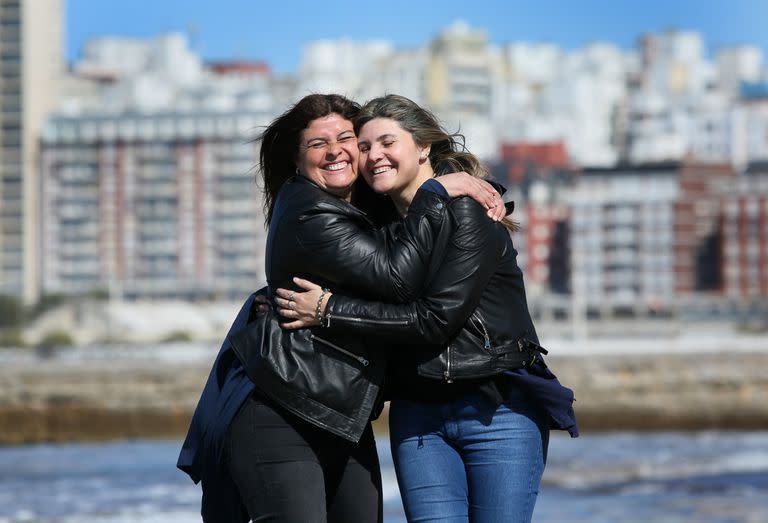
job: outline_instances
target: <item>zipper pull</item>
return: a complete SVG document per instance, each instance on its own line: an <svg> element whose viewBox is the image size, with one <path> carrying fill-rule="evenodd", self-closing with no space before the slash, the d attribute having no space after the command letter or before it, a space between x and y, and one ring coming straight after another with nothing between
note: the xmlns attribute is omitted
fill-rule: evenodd
<svg viewBox="0 0 768 523"><path fill-rule="evenodd" d="M447 383L453 383L453 379L450 376L450 375L449 371L445 370L443 374L444 374L444 378Z"/></svg>
<svg viewBox="0 0 768 523"><path fill-rule="evenodd" d="M369 365L369 361L365 358L361 356L360 355L357 359L364 367L368 367Z"/></svg>

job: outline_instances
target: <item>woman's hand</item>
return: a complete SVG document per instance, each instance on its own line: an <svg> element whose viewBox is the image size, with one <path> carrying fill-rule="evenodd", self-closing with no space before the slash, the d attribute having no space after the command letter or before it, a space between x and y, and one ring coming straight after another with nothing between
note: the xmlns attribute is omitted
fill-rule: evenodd
<svg viewBox="0 0 768 523"><path fill-rule="evenodd" d="M435 180L442 184L448 193L450 197L467 196L471 197L486 208L488 216L495 221L499 221L504 218L506 211L501 196L495 188L486 181L462 171L460 172L446 174L435 178Z"/></svg>
<svg viewBox="0 0 768 523"><path fill-rule="evenodd" d="M293 282L305 292L295 291L281 288L277 289L275 300L278 306L278 311L281 316L292 321L280 325L284 328L294 329L317 326L321 324L316 315L318 303L322 294L322 301L320 305L320 313L322 317L325 313L325 308L332 293L327 292L323 293L323 289L310 281L294 277Z"/></svg>

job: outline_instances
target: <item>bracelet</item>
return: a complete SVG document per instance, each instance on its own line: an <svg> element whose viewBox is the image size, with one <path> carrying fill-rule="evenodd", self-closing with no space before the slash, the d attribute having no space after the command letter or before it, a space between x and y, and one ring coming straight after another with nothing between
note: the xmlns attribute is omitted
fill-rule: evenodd
<svg viewBox="0 0 768 523"><path fill-rule="evenodd" d="M325 296L330 290L327 288L323 288L319 298L317 302L315 312L315 316L319 323L322 328L323 325L324 314L321 313L322 302Z"/></svg>

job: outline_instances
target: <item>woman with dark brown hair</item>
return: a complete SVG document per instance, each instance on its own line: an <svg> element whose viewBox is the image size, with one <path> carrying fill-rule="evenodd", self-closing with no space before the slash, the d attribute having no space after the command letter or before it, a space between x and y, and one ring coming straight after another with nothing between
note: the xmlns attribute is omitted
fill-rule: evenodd
<svg viewBox="0 0 768 523"><path fill-rule="evenodd" d="M358 336L341 333L320 333L317 329L281 330L274 312L259 313L253 296L246 303L221 350L195 414L178 465L203 483L203 517L205 521L233 521L250 518L256 521L376 522L382 519L381 478L370 421L382 407L381 391L389 350ZM273 121L261 135L260 167L265 189L265 211L268 229L266 250L266 274L269 288L291 288L293 275L308 277L338 292L397 301L413 299L421 288L432 261L431 254L445 249L449 230L443 192L453 195L472 194L496 220L503 216L501 197L491 186L464 173L453 174L416 191L408 218L387 228L377 228L368 215L352 204L357 176L359 150L352 122L360 106L339 95L309 95Z"/></svg>

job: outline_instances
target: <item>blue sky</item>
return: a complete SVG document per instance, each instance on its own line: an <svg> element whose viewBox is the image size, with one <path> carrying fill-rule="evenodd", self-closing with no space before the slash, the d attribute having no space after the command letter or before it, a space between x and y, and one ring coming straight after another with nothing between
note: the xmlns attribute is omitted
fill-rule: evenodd
<svg viewBox="0 0 768 523"><path fill-rule="evenodd" d="M656 32L671 28L700 31L710 52L723 45L753 44L762 48L768 62L768 0L666 0L573 0L569 1L547 0L441 0L437 2L416 0L354 1L321 0L317 1L293 0L65 0L67 12L66 44L69 60L75 59L88 38L109 35L145 37L174 30L195 35L194 48L206 59L232 58L266 60L278 72L293 72L299 63L302 45L309 40L347 38L356 40L387 39L399 47L415 47L425 44L439 31L458 19L487 31L490 41L498 44L515 41L549 41L571 50L597 40L612 42L625 49L634 48L637 37L644 32Z"/></svg>

